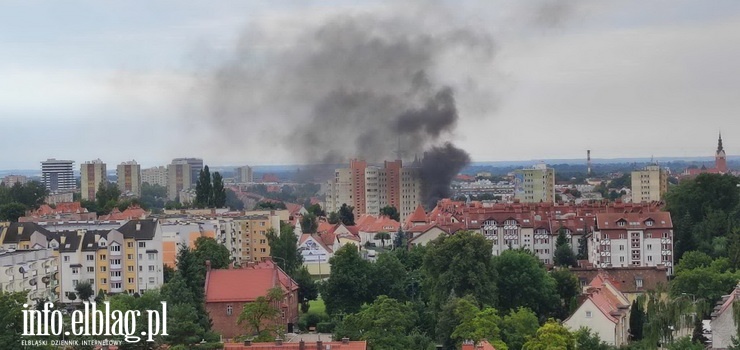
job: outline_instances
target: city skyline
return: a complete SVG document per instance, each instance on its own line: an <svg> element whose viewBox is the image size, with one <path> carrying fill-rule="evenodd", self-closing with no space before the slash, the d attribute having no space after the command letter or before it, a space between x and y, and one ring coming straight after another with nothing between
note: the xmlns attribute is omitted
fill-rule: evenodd
<svg viewBox="0 0 740 350"><path fill-rule="evenodd" d="M559 7L545 1L537 7L504 0L490 4L438 2L428 6L373 1L361 2L333 1L324 3L277 2L269 5L232 2L204 7L196 2L183 2L175 9L161 3L153 3L152 13L168 12L167 21L158 16L142 16L138 6L73 3L58 6L59 16L53 16L40 4L16 3L0 18L0 41L8 50L0 62L0 121L14 129L0 140L1 153L0 169L36 169L45 158L85 160L103 158L111 165L134 158L144 167L166 164L166 160L191 154L213 164L283 165L312 163L295 154L290 133L272 124L259 122L253 127L234 127L243 137L233 138L221 129L203 126L217 123L201 111L192 115L183 92L192 87L199 74L218 68L238 50L247 49L266 57L283 45L292 45L295 33L280 26L290 20L296 32L332 17L368 14L376 17L423 10L431 19L449 16L450 27L476 25L494 40L496 66L483 72L475 62L439 62L429 76L454 88L460 118L455 129L445 136L470 153L473 161L501 161L582 158L587 148L594 151L594 159L709 156L718 131L722 130L728 155L740 154L740 133L730 127L740 108L732 93L740 88L739 72L734 67L740 52L740 4L722 0L708 5L690 0L667 4L630 1L615 5L570 2ZM271 42L243 43L251 31L263 33ZM265 142L261 135L270 135L273 143Z"/></svg>

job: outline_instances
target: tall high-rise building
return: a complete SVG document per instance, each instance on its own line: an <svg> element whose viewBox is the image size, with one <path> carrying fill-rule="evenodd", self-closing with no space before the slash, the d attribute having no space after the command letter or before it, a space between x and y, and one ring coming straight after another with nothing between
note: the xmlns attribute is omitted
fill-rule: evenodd
<svg viewBox="0 0 740 350"><path fill-rule="evenodd" d="M401 160L385 161L383 167L368 164L363 160L352 159L348 168L336 169L334 179L330 180L327 188L326 211L338 211L343 204L354 206L354 215L367 214L378 215L381 208L388 206L393 206L400 212L401 221L411 214L421 202L421 184L417 167L403 167Z"/></svg>
<svg viewBox="0 0 740 350"><path fill-rule="evenodd" d="M190 173L191 184L195 185L195 183L199 177L200 172L203 170L204 166L203 159L199 158L176 158L172 160L172 164L182 164L184 163L190 166L191 175Z"/></svg>
<svg viewBox="0 0 740 350"><path fill-rule="evenodd" d="M238 183L249 183L253 182L253 171L251 167L247 166L244 166L236 168L236 179Z"/></svg>
<svg viewBox="0 0 740 350"><path fill-rule="evenodd" d="M107 173L106 164L99 159L98 159L81 164L80 172L81 176L81 199L86 200L95 200L97 191L101 183L107 183Z"/></svg>
<svg viewBox="0 0 740 350"><path fill-rule="evenodd" d="M76 188L75 180L73 171L74 161L70 160L57 160L52 158L41 162L42 170L42 182L49 191L53 193L63 192L75 190Z"/></svg>
<svg viewBox="0 0 740 350"><path fill-rule="evenodd" d="M126 194L138 197L141 197L141 174L140 165L134 160L130 161L124 162L117 166L117 181L118 187L122 194L126 195Z"/></svg>
<svg viewBox="0 0 740 350"><path fill-rule="evenodd" d="M192 172L189 164L185 162L177 163L174 162L167 167L168 175L167 181L168 197L169 200L177 200L180 192L185 189L190 189L192 182Z"/></svg>
<svg viewBox="0 0 740 350"><path fill-rule="evenodd" d="M631 192L632 202L643 202L660 201L667 191L668 187L668 173L657 164L650 164L642 170L633 171L631 174Z"/></svg>
<svg viewBox="0 0 740 350"><path fill-rule="evenodd" d="M546 164L537 164L531 168L515 170L515 198L525 203L532 203L545 202L554 203L555 199L555 170L546 166Z"/></svg>
<svg viewBox="0 0 740 350"><path fill-rule="evenodd" d="M143 183L145 182L151 185L161 185L159 186L167 187L168 170L165 166L161 166L157 167L149 168L141 170L141 182Z"/></svg>

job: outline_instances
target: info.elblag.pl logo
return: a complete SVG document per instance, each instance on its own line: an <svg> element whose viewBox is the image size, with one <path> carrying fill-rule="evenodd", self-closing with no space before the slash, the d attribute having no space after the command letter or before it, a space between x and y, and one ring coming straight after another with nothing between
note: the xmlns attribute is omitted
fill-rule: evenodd
<svg viewBox="0 0 740 350"><path fill-rule="evenodd" d="M141 341L141 337L136 332L137 319L141 316L141 311L135 310L122 311L118 310L110 310L110 303L105 301L101 310L97 309L96 302L83 302L85 309L73 311L71 315L70 330L64 330L63 313L59 310L52 310L53 304L49 302L45 303L43 310L27 309L23 310L23 336L59 336L63 334L67 336L73 335L78 336L122 336L126 342L133 343ZM153 342L155 336L167 336L167 307L166 302L162 300L162 310L145 310L148 325L146 332L141 332L141 336L146 336L146 342ZM23 304L24 308L29 308L29 304Z"/></svg>

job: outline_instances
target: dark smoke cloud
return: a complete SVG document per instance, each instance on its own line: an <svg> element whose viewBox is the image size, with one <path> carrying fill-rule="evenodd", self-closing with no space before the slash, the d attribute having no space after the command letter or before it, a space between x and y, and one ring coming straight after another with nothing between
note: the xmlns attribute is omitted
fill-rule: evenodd
<svg viewBox="0 0 740 350"><path fill-rule="evenodd" d="M334 164L347 162L351 158L362 158L370 162L395 159L399 142L406 161L426 153L422 165L425 203L429 204L437 198L447 195L450 179L470 161L467 153L449 143L459 122L455 96L459 89L443 80L438 73L439 64L451 55L474 56L490 62L495 52L494 42L487 33L441 21L433 26L421 25L417 18L366 13L353 15L337 15L315 24L304 25L295 37L287 39L273 35L274 28L252 27L241 37L239 46L232 57L204 76L197 94L205 97L209 112L207 123L221 127L218 131L231 146L240 144L239 140L252 139L241 144L262 145L268 155L271 147L281 147L289 150L300 163ZM470 76L456 77L466 81L475 81L477 72Z"/></svg>

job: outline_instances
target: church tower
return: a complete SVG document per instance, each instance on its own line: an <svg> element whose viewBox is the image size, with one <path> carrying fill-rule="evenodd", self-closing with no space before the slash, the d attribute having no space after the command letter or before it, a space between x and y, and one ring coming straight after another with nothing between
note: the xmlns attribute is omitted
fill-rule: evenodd
<svg viewBox="0 0 740 350"><path fill-rule="evenodd" d="M718 172L723 173L728 173L727 167L726 154L723 148L721 134L720 132L718 142L718 146L715 157L715 168Z"/></svg>

